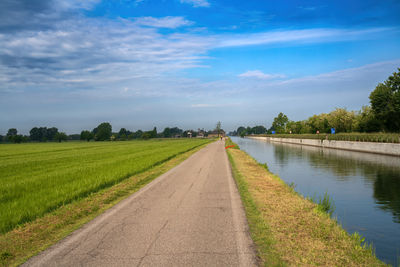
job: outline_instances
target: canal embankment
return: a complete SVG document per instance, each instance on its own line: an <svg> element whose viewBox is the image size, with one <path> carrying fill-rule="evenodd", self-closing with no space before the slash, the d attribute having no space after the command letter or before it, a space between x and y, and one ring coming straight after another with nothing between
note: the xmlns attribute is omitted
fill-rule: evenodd
<svg viewBox="0 0 400 267"><path fill-rule="evenodd" d="M361 236L357 234L350 235L333 219L316 204L297 193L277 176L267 170L266 166L259 163L245 152L238 149L229 148L227 152L231 163L232 169L246 212L252 237L257 247L258 255L265 266L386 266L376 258L371 247L362 242Z"/></svg>
<svg viewBox="0 0 400 267"><path fill-rule="evenodd" d="M396 156L400 156L400 144L396 143L389 143L369 142L347 141L328 140L312 139L283 138L268 137L258 136L246 136L249 138L271 142L276 142L292 144L311 146L326 148L346 150L350 151L365 152L386 155Z"/></svg>

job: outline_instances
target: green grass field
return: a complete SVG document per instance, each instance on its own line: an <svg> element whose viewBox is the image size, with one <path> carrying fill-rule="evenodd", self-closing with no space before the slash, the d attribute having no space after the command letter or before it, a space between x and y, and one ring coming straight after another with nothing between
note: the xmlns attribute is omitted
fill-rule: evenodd
<svg viewBox="0 0 400 267"><path fill-rule="evenodd" d="M131 176L145 171L182 153L204 144L210 140L194 139L179 139L177 140L160 140L117 142L95 142L43 143L10 145L0 145L0 233L4 233L23 223L31 221L63 205L117 183Z"/></svg>

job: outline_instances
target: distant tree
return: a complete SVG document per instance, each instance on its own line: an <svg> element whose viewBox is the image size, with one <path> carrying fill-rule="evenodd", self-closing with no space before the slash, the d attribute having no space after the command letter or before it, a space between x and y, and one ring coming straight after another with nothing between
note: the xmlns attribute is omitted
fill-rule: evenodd
<svg viewBox="0 0 400 267"><path fill-rule="evenodd" d="M117 137L118 139L123 141L128 139L128 135L131 133L124 128L121 128L118 134L117 133Z"/></svg>
<svg viewBox="0 0 400 267"><path fill-rule="evenodd" d="M215 131L216 130L219 137L221 133L221 123L219 120L216 125Z"/></svg>
<svg viewBox="0 0 400 267"><path fill-rule="evenodd" d="M134 139L138 139L142 138L143 132L142 130L139 130L135 132L134 135Z"/></svg>
<svg viewBox="0 0 400 267"><path fill-rule="evenodd" d="M352 127L356 116L354 111L347 111L346 109L340 108L336 108L334 111L330 112L328 116L329 126L335 128L335 129L337 133L342 132L351 132L353 131Z"/></svg>
<svg viewBox="0 0 400 267"><path fill-rule="evenodd" d="M10 128L7 133L7 137L14 136L18 134L18 133L17 129L13 128Z"/></svg>
<svg viewBox="0 0 400 267"><path fill-rule="evenodd" d="M357 114L353 123L353 131L362 132L377 132L381 130L381 126L382 126L381 122L377 119L373 111L370 106L363 106L360 112Z"/></svg>
<svg viewBox="0 0 400 267"><path fill-rule="evenodd" d="M18 133L17 129L13 128L10 128L7 133L6 136L7 140L10 142L14 142L14 138L16 137Z"/></svg>
<svg viewBox="0 0 400 267"><path fill-rule="evenodd" d="M103 122L92 131L95 132L96 132L94 137L96 141L101 141L110 140L112 133L112 128L111 124L107 122Z"/></svg>
<svg viewBox="0 0 400 267"><path fill-rule="evenodd" d="M1 135L0 136L0 142L3 142L5 137Z"/></svg>
<svg viewBox="0 0 400 267"><path fill-rule="evenodd" d="M281 112L282 113L279 113L277 117L275 117L271 128L275 130L278 133L285 133L286 131L286 124L289 122L288 117Z"/></svg>
<svg viewBox="0 0 400 267"><path fill-rule="evenodd" d="M171 137L171 129L168 127L166 127L163 132L162 135L163 133L163 137L167 138Z"/></svg>
<svg viewBox="0 0 400 267"><path fill-rule="evenodd" d="M28 141L28 137L27 136L19 135L14 135L10 141L12 141L14 143L19 143L26 142Z"/></svg>
<svg viewBox="0 0 400 267"><path fill-rule="evenodd" d="M41 137L40 138L40 133L39 128L35 127L31 129L30 132L30 139L33 141L40 141Z"/></svg>
<svg viewBox="0 0 400 267"><path fill-rule="evenodd" d="M80 134L70 134L69 136L68 134L67 140L72 140L76 141L81 140L80 138Z"/></svg>
<svg viewBox="0 0 400 267"><path fill-rule="evenodd" d="M118 134L118 137L121 138L121 136L125 136L125 138L128 134L128 132L125 128L121 128Z"/></svg>
<svg viewBox="0 0 400 267"><path fill-rule="evenodd" d="M242 136L242 132L244 132L243 136L247 133L244 133L246 132L246 128L242 126L238 127L238 128L236 132L237 132L237 135Z"/></svg>
<svg viewBox="0 0 400 267"><path fill-rule="evenodd" d="M87 130L83 130L80 135L80 139L83 140L85 140L89 142L90 140L94 138L94 137L93 133Z"/></svg>
<svg viewBox="0 0 400 267"><path fill-rule="evenodd" d="M54 137L54 140L59 141L57 142L67 141L67 137L66 133L62 132L57 132Z"/></svg>
<svg viewBox="0 0 400 267"><path fill-rule="evenodd" d="M50 127L52 128L47 128L46 133L46 140L55 140L56 134L58 133L58 129L55 127Z"/></svg>
<svg viewBox="0 0 400 267"><path fill-rule="evenodd" d="M141 136L142 139L146 140L150 139L152 135L152 131L146 131L148 132L144 132Z"/></svg>
<svg viewBox="0 0 400 267"><path fill-rule="evenodd" d="M377 119L381 121L382 125L385 130L390 131L396 132L400 131L400 68L398 68L398 73L394 72L392 76L389 76L387 80L382 83L379 83L374 90L369 96L372 109L374 112Z"/></svg>
<svg viewBox="0 0 400 267"><path fill-rule="evenodd" d="M260 126L256 126L251 129L251 130L253 134L262 134L266 133L267 129L263 126L259 125Z"/></svg>
<svg viewBox="0 0 400 267"><path fill-rule="evenodd" d="M149 131L150 135L150 138L156 138L157 136L157 129L155 126L152 131Z"/></svg>
<svg viewBox="0 0 400 267"><path fill-rule="evenodd" d="M179 136L177 135L181 135L183 134L183 130L177 127L172 127L174 128L170 128L170 133L172 137Z"/></svg>

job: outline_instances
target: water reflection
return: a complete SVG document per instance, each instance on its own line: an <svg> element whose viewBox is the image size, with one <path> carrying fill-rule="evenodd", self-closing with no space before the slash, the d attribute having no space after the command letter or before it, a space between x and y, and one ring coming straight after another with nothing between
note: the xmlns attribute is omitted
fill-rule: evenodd
<svg viewBox="0 0 400 267"><path fill-rule="evenodd" d="M373 243L378 257L386 262L398 266L400 253L400 157L387 156L365 153L290 144L274 143L269 143L257 140L234 138L233 141L238 143L241 148L262 163L267 163L271 171L278 174L286 183L296 183L296 191L305 196L323 195L326 191L333 198L336 208L335 215L346 230L351 233L355 231L360 232L368 241Z"/></svg>
<svg viewBox="0 0 400 267"><path fill-rule="evenodd" d="M380 209L391 211L393 215L394 220L396 223L400 223L400 179L398 169L397 171L391 170L385 170L379 169L381 170L377 170L376 179L374 183L374 197L379 205Z"/></svg>
<svg viewBox="0 0 400 267"><path fill-rule="evenodd" d="M274 154L277 162L282 165L287 165L289 161L301 159L309 162L309 166L316 169L323 169L332 173L334 178L339 181L347 181L351 179L357 179L360 175L367 182L373 184L374 197L378 207L386 211L391 211L393 215L393 219L396 223L400 223L400 158L396 157L340 150L328 149L324 149L316 147L288 144L274 143Z"/></svg>

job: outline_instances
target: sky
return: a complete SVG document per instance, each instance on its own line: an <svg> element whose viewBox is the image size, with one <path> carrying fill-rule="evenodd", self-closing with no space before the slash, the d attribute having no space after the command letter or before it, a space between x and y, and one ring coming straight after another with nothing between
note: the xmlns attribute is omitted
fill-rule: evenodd
<svg viewBox="0 0 400 267"><path fill-rule="evenodd" d="M183 129L213 129L218 121L222 121L222 128L229 131L241 126L270 125L280 111L293 120L303 120L315 114L330 112L338 107L356 111L369 104L369 95L378 83L383 81L400 67L400 1L396 0L291 0L271 1L253 0L107 0L1 0L0 6L0 134L5 134L9 128L17 128L19 133L26 134L34 126L53 127L70 134L93 128L102 122L110 122L116 132L122 127L132 130L149 130L156 126L158 130L176 126Z"/></svg>

